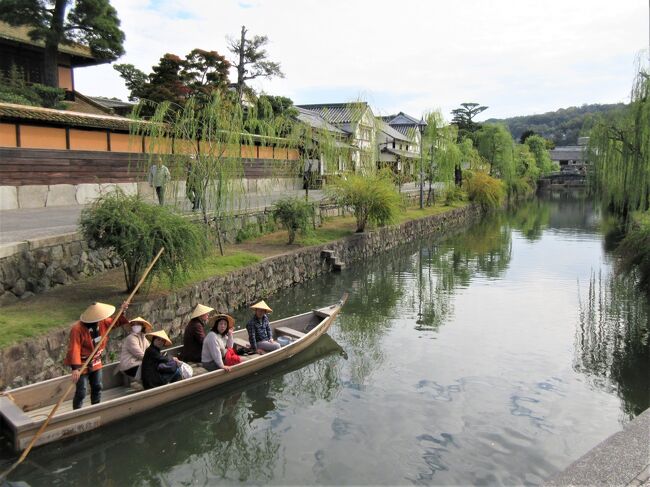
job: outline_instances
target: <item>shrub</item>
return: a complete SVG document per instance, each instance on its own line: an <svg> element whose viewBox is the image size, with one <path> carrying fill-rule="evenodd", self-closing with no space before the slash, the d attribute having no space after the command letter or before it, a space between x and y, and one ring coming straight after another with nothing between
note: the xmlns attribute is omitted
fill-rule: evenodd
<svg viewBox="0 0 650 487"><path fill-rule="evenodd" d="M183 281L189 271L199 265L208 252L209 243L202 228L166 207L146 203L139 196L127 196L119 190L101 197L81 212L80 224L81 230L86 239L95 241L100 248L112 248L122 260L127 291L132 291L141 277L144 270L162 246L165 250L149 277L157 273L165 274L172 284Z"/></svg>
<svg viewBox="0 0 650 487"><path fill-rule="evenodd" d="M9 71L8 76L0 80L0 101L25 105L64 109L66 105L62 102L65 96L65 90L60 88L51 87L36 83L29 85L25 82L24 72L19 68L13 65Z"/></svg>
<svg viewBox="0 0 650 487"><path fill-rule="evenodd" d="M287 197L274 202L273 217L275 221L280 223L288 232L288 245L294 242L296 234L299 230L303 235L309 232L311 223L314 215L314 208L312 204L299 197Z"/></svg>
<svg viewBox="0 0 650 487"><path fill-rule="evenodd" d="M491 209L496 208L502 205L505 197L505 191L503 182L490 176L486 173L481 171L476 171L470 177L465 179L465 188L470 200L479 204L486 209Z"/></svg>
<svg viewBox="0 0 650 487"><path fill-rule="evenodd" d="M401 207L400 195L395 189L391 180L384 172L380 174L365 175L355 174L336 180L328 191L339 205L353 208L357 226L356 232L363 232L368 222L381 226L393 222Z"/></svg>
<svg viewBox="0 0 650 487"><path fill-rule="evenodd" d="M444 200L446 206L452 205L453 203L465 200L467 196L465 192L461 187L453 185L447 189Z"/></svg>

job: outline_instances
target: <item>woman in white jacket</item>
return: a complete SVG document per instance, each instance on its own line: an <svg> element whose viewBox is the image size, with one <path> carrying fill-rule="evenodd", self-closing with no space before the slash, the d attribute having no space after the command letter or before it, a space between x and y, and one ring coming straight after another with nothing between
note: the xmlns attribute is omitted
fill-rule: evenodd
<svg viewBox="0 0 650 487"><path fill-rule="evenodd" d="M214 324L211 330L206 336L203 342L201 359L203 368L209 371L223 369L227 372L231 371L231 367L224 364L224 359L227 349L233 347L233 338L234 318L225 314L216 316Z"/></svg>
<svg viewBox="0 0 650 487"><path fill-rule="evenodd" d="M131 377L135 377L143 359L145 351L149 347L149 342L144 334L151 332L153 328L151 324L142 317L137 317L129 322L131 330L123 342L120 357L119 370Z"/></svg>

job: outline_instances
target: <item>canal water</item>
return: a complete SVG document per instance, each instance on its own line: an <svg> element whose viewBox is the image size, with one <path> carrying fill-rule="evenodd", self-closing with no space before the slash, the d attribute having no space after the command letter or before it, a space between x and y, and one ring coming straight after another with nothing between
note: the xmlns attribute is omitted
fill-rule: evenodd
<svg viewBox="0 0 650 487"><path fill-rule="evenodd" d="M280 366L239 383L199 395L69 441L36 449L12 478L34 485L115 485L314 484L465 485L540 484L650 406L649 310L646 299L635 290L633 279L615 275L597 210L583 199L559 195L525 205L512 213L488 218L468 230L443 240L424 239L270 297L276 319L332 303L349 290L350 299L328 334L311 349ZM5 448L1 467L6 467L12 457ZM238 322L246 320L246 313L239 313Z"/></svg>

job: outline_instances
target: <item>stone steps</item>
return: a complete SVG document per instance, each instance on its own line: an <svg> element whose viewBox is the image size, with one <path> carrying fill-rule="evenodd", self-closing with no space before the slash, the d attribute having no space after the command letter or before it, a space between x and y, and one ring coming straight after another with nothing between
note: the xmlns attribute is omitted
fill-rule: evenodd
<svg viewBox="0 0 650 487"><path fill-rule="evenodd" d="M321 258L325 259L328 264L331 265L333 270L339 272L347 267L342 260L341 261L334 250L329 249L321 250Z"/></svg>

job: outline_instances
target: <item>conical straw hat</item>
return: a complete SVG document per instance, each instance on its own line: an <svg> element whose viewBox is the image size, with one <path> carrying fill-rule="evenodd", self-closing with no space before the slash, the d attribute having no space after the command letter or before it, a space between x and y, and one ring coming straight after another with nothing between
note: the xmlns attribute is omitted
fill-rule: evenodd
<svg viewBox="0 0 650 487"><path fill-rule="evenodd" d="M153 327L148 321L141 317L137 317L131 320L130 320L129 324L133 324L135 322L142 324L145 333L148 333L152 331Z"/></svg>
<svg viewBox="0 0 650 487"><path fill-rule="evenodd" d="M111 316L115 311L116 307L108 304L100 303L96 302L91 305L82 313L80 317L80 321L87 323L95 323L105 319Z"/></svg>
<svg viewBox="0 0 650 487"><path fill-rule="evenodd" d="M235 319L231 316L227 314L223 313L225 314L219 314L214 317L210 319L209 324L212 328L219 320L225 319L227 322L229 330L230 329L234 329L235 325Z"/></svg>
<svg viewBox="0 0 650 487"><path fill-rule="evenodd" d="M264 300L262 300L255 304L250 307L252 309L261 309L269 313L272 312L272 309L266 304Z"/></svg>
<svg viewBox="0 0 650 487"><path fill-rule="evenodd" d="M157 330L159 331L147 333L145 336L147 337L160 338L164 340L165 340L165 345L169 347L172 343L168 336L164 330Z"/></svg>
<svg viewBox="0 0 650 487"><path fill-rule="evenodd" d="M190 319L194 319L195 318L203 315L215 310L212 308L201 304L197 304L192 313Z"/></svg>

